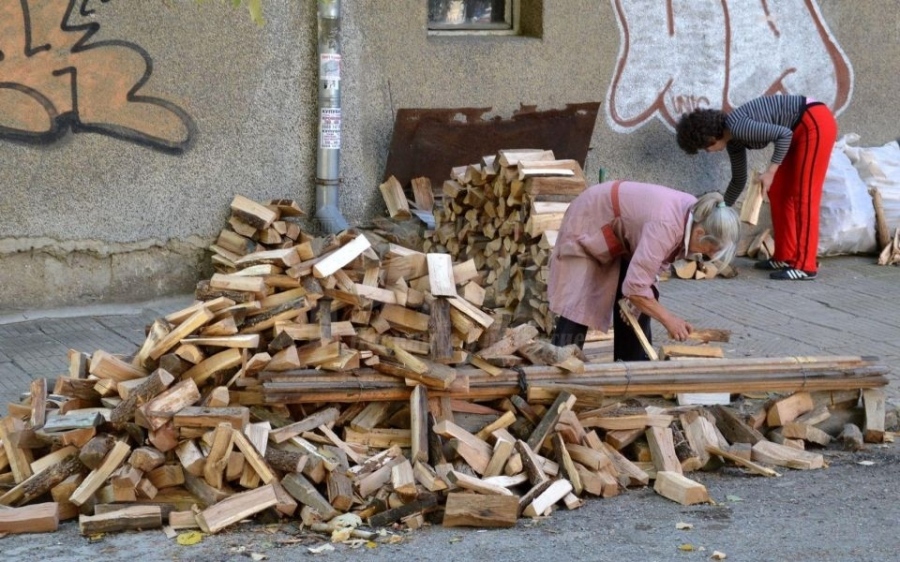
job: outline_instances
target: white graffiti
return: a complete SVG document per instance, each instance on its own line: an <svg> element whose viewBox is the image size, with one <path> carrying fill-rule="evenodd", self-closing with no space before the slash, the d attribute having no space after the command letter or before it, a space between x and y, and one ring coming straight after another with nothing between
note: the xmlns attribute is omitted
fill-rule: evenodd
<svg viewBox="0 0 900 562"><path fill-rule="evenodd" d="M758 96L779 93L805 95L826 103L837 115L847 106L852 95L853 75L851 64L825 24L815 0L611 0L619 23L620 45L615 73L607 94L606 111L609 124L615 131L632 132L656 117L672 129L681 114L700 107L730 109Z"/></svg>

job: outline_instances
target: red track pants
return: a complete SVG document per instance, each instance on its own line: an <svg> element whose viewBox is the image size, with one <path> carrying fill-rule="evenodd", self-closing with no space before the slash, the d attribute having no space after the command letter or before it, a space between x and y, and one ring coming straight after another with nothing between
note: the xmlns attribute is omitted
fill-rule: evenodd
<svg viewBox="0 0 900 562"><path fill-rule="evenodd" d="M773 259L788 263L791 267L808 272L817 272L816 260L819 231L819 212L823 185L837 133L837 125L831 112L824 103L808 106L800 122L794 129L790 149L775 175L769 191L775 246Z"/></svg>

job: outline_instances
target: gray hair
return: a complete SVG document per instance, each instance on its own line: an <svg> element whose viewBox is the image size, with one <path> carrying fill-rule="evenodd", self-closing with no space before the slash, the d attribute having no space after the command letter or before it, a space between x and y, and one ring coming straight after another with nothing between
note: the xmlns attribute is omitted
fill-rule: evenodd
<svg viewBox="0 0 900 562"><path fill-rule="evenodd" d="M725 205L723 195L719 192L709 192L699 197L698 201L692 208L694 224L702 227L705 233L701 241L714 243L719 249L715 255L710 257L727 265L734 257L741 232L741 227L739 215L733 208Z"/></svg>

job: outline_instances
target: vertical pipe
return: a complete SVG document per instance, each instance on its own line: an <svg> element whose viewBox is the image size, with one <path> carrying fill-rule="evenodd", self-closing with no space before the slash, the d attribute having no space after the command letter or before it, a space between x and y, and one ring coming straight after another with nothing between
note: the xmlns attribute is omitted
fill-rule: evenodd
<svg viewBox="0 0 900 562"><path fill-rule="evenodd" d="M340 174L341 128L342 117L341 104L341 33L340 0L318 0L318 58L319 65L318 98L319 119L316 181L316 211L315 216L323 230L330 233L336 233L349 228L348 224L341 214L338 204L338 189L341 181Z"/></svg>

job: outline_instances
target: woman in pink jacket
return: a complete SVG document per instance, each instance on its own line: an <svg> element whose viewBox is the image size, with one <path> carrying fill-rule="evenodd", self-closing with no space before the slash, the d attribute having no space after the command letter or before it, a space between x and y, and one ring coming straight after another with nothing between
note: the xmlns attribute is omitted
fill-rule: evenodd
<svg viewBox="0 0 900 562"><path fill-rule="evenodd" d="M629 181L613 181L592 186L579 195L570 205L564 217L550 261L549 299L551 311L558 315L552 340L555 345L583 344L588 328L607 331L612 323L614 330L614 360L646 360L647 356L630 326L623 321L617 303L623 296L640 312L639 323L651 342L650 317L662 323L671 338L683 342L692 330L692 326L658 303L657 274L677 259L698 253L728 263L732 259L740 233L738 213L724 204L722 193L714 192L697 197L668 187Z"/></svg>

